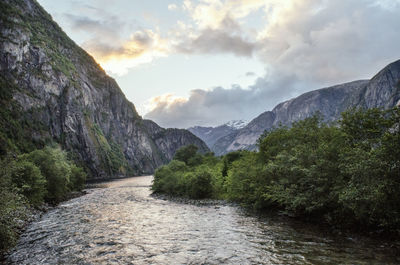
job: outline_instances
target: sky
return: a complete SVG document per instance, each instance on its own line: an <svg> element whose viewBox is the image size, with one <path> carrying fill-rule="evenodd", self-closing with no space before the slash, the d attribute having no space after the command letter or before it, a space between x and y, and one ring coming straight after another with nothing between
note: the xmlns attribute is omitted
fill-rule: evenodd
<svg viewBox="0 0 400 265"><path fill-rule="evenodd" d="M70 37L96 59L109 75L114 77L129 100L134 103L140 115L153 120L163 127L187 128L194 125L213 126L240 119L249 121L265 111L270 110L279 103L311 90L359 79L369 79L390 62L400 59L400 0L146 0L65 0L61 1L47 0L37 0Z"/></svg>

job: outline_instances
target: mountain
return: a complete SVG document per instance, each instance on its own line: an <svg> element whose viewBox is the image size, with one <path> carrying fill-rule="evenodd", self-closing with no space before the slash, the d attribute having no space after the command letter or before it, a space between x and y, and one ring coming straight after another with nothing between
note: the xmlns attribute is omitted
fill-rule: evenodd
<svg viewBox="0 0 400 265"><path fill-rule="evenodd" d="M201 139L207 144L207 146L211 148L218 139L225 136L233 133L242 128L246 126L246 122L242 120L234 120L226 123L222 125L215 127L208 127L196 126L188 128L188 130Z"/></svg>
<svg viewBox="0 0 400 265"><path fill-rule="evenodd" d="M91 172L92 178L109 178L127 174L145 174L152 173L154 169L170 160L179 147L189 144L196 144L201 152L209 151L204 142L186 130L162 128L152 121L142 119L137 113L133 104L127 100L115 80L108 76L93 58L71 40L52 19L50 15L34 0L1 0L0 5L0 87L1 96L0 119L0 151L1 155L18 151L25 152L52 142L58 143L78 161L83 161L83 165Z"/></svg>
<svg viewBox="0 0 400 265"><path fill-rule="evenodd" d="M279 104L271 111L267 111L261 114L250 122L247 126L230 134L218 139L212 147L212 151L219 155L240 149L255 150L257 140L264 131L280 125L289 125L294 122L304 119L311 116L318 111L323 115L326 121L334 121L340 118L340 113L351 107L374 108L372 107L389 108L400 105L400 60L390 64L383 69L370 80L361 80L312 91L301 95L295 98Z"/></svg>

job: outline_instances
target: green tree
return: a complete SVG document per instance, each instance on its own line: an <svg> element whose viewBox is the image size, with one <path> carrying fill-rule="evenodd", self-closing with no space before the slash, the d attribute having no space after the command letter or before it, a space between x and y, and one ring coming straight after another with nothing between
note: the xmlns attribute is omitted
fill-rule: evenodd
<svg viewBox="0 0 400 265"><path fill-rule="evenodd" d="M386 111L377 109L361 110L351 110L343 114L341 125L349 145L341 155L341 162L340 166L342 175L348 180L348 185L344 186L339 198L345 209L353 214L356 222L368 225L372 225L394 229L400 225L400 195L398 191L400 190L400 153L399 149L400 143L400 136L399 132L400 120L400 108L396 108Z"/></svg>
<svg viewBox="0 0 400 265"><path fill-rule="evenodd" d="M213 192L213 188L211 182L212 175L208 168L204 166L202 166L197 169L194 174L190 176L188 185L188 189L187 191L190 198L197 199L211 198Z"/></svg>
<svg viewBox="0 0 400 265"><path fill-rule="evenodd" d="M80 191L84 188L87 174L86 173L82 168L72 164L70 168L71 172L70 182L69 189L71 190L75 190Z"/></svg>
<svg viewBox="0 0 400 265"><path fill-rule="evenodd" d="M56 203L62 200L66 197L67 193L73 190L77 190L82 189L86 178L86 173L67 158L67 153L59 147L46 147L43 149L34 151L30 153L22 155L21 158L29 161L36 165L40 170L42 175L46 178L47 184L47 193L45 199L49 202Z"/></svg>
<svg viewBox="0 0 400 265"><path fill-rule="evenodd" d="M187 165L189 162L189 160L195 157L198 150L198 147L195 145L191 144L191 145L184 146L177 150L174 156L174 160L178 160L186 163Z"/></svg>
<svg viewBox="0 0 400 265"><path fill-rule="evenodd" d="M31 162L24 159L19 159L12 162L8 165L12 181L17 188L18 188L20 193L26 197L33 206L38 206L43 203L43 200L47 192L46 187L47 182L41 173L39 168Z"/></svg>

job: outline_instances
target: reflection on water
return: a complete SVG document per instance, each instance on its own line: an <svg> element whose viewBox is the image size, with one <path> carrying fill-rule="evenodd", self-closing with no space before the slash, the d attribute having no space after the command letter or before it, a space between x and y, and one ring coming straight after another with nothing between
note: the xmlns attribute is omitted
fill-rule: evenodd
<svg viewBox="0 0 400 265"><path fill-rule="evenodd" d="M396 257L395 251L374 241L358 240L328 236L310 226L295 224L283 218L271 217L258 218L244 213L240 208L224 205L197 206L158 199L150 196L150 187L152 178L150 176L126 179L109 183L105 189L90 189L88 194L64 203L44 215L41 220L30 225L22 237L15 251L10 255L9 260L12 264L400 264L400 258Z"/></svg>

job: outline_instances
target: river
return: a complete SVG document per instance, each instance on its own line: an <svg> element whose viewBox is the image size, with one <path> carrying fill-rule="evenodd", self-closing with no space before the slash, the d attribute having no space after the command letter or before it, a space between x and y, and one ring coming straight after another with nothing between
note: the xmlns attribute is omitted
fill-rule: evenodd
<svg viewBox="0 0 400 265"><path fill-rule="evenodd" d="M8 263L15 264L193 264L400 264L400 258L389 242L384 243L364 238L353 238L346 236L335 236L314 226L280 216L260 217L249 214L239 207L223 204L194 205L165 200L151 196L150 188L152 176L145 176L120 180L107 183L105 188L89 189L87 194L63 203L43 215L41 219L31 224L22 235L16 249L8 256Z"/></svg>

